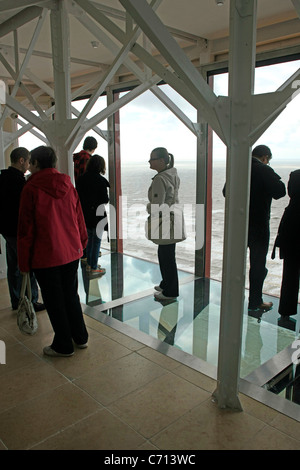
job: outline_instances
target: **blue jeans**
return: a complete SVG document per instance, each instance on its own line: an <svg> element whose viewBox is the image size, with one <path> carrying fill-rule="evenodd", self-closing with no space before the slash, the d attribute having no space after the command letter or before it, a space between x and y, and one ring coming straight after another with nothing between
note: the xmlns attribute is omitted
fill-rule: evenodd
<svg viewBox="0 0 300 470"><path fill-rule="evenodd" d="M97 236L96 232L96 228L87 228L88 237L88 241L86 249L87 259L87 263L91 268L92 269L97 269L99 253L101 243L101 239Z"/></svg>
<svg viewBox="0 0 300 470"><path fill-rule="evenodd" d="M3 235L6 241L6 250L7 272L7 279L11 301L12 308L17 310L19 301L22 283L22 276L20 272L18 267L17 248L17 238L13 236L7 236ZM30 276L32 295L32 303L36 303L38 300L38 288L36 280L34 275L31 271Z"/></svg>

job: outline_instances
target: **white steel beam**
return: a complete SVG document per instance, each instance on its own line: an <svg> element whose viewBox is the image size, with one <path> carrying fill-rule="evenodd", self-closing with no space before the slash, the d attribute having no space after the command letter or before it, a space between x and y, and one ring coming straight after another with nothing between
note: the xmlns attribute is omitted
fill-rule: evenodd
<svg viewBox="0 0 300 470"><path fill-rule="evenodd" d="M94 22L90 20L84 12L77 9L74 11L76 18L106 46L113 53L120 55L118 47ZM189 128L195 135L198 135L198 130L185 115L158 87L154 87L151 91ZM132 72L143 82L146 78L144 72L138 67L131 60L124 56L123 61ZM103 84L106 84L107 80L100 85L100 93L99 89L90 100L82 114L82 117L86 116L94 104L95 100L103 90ZM140 31L137 26L134 31L132 31L130 35L126 34L127 42L123 48L128 47L128 40L131 44L130 48L136 41L139 33L140 35ZM80 127L83 119L79 119L75 126L74 131ZM87 7L87 11L91 14L94 11ZM159 2L154 2L154 9L158 6ZM84 6L83 2L78 1L79 5ZM157 77L157 81L159 81L161 77ZM109 31L113 31L111 27ZM120 35L117 36L120 40Z"/></svg>
<svg viewBox="0 0 300 470"><path fill-rule="evenodd" d="M18 74L16 78L15 83L11 92L11 96L14 97L16 94L22 79L24 73L29 61L31 57L32 52L40 33L45 20L47 14L47 10L43 9L36 26L33 35L27 52L21 66ZM0 120L0 126L3 126L4 121L7 115L7 110L4 111Z"/></svg>
<svg viewBox="0 0 300 470"><path fill-rule="evenodd" d="M227 153L225 218L223 263L221 304L217 388L214 394L220 408L242 409L238 395L239 389L241 350L242 344L242 333L245 287L245 279L250 188L251 161L249 135L251 130L252 98L254 89L255 52L256 40L256 22L257 0L230 0L230 46L229 69L230 131Z"/></svg>
<svg viewBox="0 0 300 470"><path fill-rule="evenodd" d="M16 30L13 31L14 39L14 47L15 55L14 53L15 61L15 70L18 75L20 69L19 56L19 46L18 35L18 31Z"/></svg>
<svg viewBox="0 0 300 470"><path fill-rule="evenodd" d="M86 27L88 31L94 35L96 39L100 41L102 45L115 55L117 55L120 49L116 43L100 28L86 15L83 10L76 18L82 25ZM135 75L142 70L128 57L124 59L124 63L129 70Z"/></svg>
<svg viewBox="0 0 300 470"><path fill-rule="evenodd" d="M138 86L116 101L111 104L103 110L94 116L84 123L81 130L81 134L85 133L89 130L95 125L106 119L122 107L143 93L154 85L157 81L157 77L155 76Z"/></svg>
<svg viewBox="0 0 300 470"><path fill-rule="evenodd" d="M4 144L5 150L17 139L21 136L25 134L24 133L28 131L33 135L43 141L47 146L48 142L44 135L40 133L33 129L31 125L29 125L20 119L18 117L16 120L17 124L21 126L17 131L13 132L6 132L4 135Z"/></svg>
<svg viewBox="0 0 300 470"><path fill-rule="evenodd" d="M143 62L146 65L158 74L157 84L162 79L168 83L177 91L189 102L196 107L199 103L195 103L195 97L186 86L185 83L163 65L153 58L152 55L136 43L132 50ZM120 42L125 44L127 40L127 35L91 3L84 0L76 0L76 3L84 10L98 23L104 28ZM76 17L99 41L113 53L117 54L119 50L118 47L112 39L104 33L102 29L96 27L95 23L88 18L83 12L77 11ZM129 70L142 82L145 80L145 74L131 59L127 58L124 63ZM153 9L157 6L156 2ZM216 132L220 135L217 129Z"/></svg>
<svg viewBox="0 0 300 470"><path fill-rule="evenodd" d="M47 84L29 70L27 69L25 73L28 78L35 84L40 87L40 93L44 92L47 93L50 97L54 99L54 90ZM74 100L78 96L79 96L92 86L100 80L96 77L78 89L72 94L71 99ZM107 140L107 133L96 126L92 129L105 140ZM81 114L74 106L71 106L71 110L73 114L77 117ZM48 109L45 114L48 118L50 115ZM52 116L55 111L55 105L51 114ZM26 129L26 131L28 130L30 129Z"/></svg>
<svg viewBox="0 0 300 470"><path fill-rule="evenodd" d="M102 26L124 46L128 41L128 37L127 32L125 33L109 19L91 2L86 2L86 0L76 0L76 3L83 9L76 12L74 9L74 13L77 19L109 50L116 55L119 53L119 49L115 42L103 32L103 30L98 28L94 21L89 20L84 12L88 13L93 19ZM124 63L129 70L135 75L140 74L141 70L130 58L125 58ZM161 3L162 0L152 0L151 5L155 11ZM136 27L136 33L140 34L140 30Z"/></svg>
<svg viewBox="0 0 300 470"><path fill-rule="evenodd" d="M42 109L36 101L33 96L22 82L20 82L20 87L24 93L28 100L33 106L35 108L39 115L42 120L47 120L47 116L44 113ZM5 67L10 74L13 79L17 82L19 74L18 71L16 74L15 72L11 66L2 54L1 52L0 55L0 61Z"/></svg>
<svg viewBox="0 0 300 470"><path fill-rule="evenodd" d="M291 0L297 13L300 19L300 0Z"/></svg>
<svg viewBox="0 0 300 470"><path fill-rule="evenodd" d="M59 155L59 169L64 173L68 173L73 179L73 161L70 149L65 143L75 122L71 118L71 89L70 66L70 41L69 20L66 2L62 2L58 0L56 9L51 10L50 18L54 81L55 105L55 119L46 123L45 132L48 139Z"/></svg>
<svg viewBox="0 0 300 470"><path fill-rule="evenodd" d="M151 92L174 114L196 137L200 137L201 134L200 134L198 126L196 126L169 97L161 90L161 88L156 85L151 88Z"/></svg>
<svg viewBox="0 0 300 470"><path fill-rule="evenodd" d="M34 6L28 7L23 10L2 23L0 25L0 38L6 35L22 26L41 15L42 11L42 8Z"/></svg>
<svg viewBox="0 0 300 470"><path fill-rule="evenodd" d="M79 117L70 135L67 140L67 145L73 139L75 134L78 130L86 118L88 114L96 102L99 96L104 92L106 87L110 82L113 78L116 72L122 64L125 58L128 54L132 46L137 39L138 32L134 31L126 45L124 45L113 62L111 66L108 71L104 75L104 77L99 86L95 91L84 108Z"/></svg>
<svg viewBox="0 0 300 470"><path fill-rule="evenodd" d="M71 97L70 66L70 46L69 23L68 16L64 2L57 2L57 9L51 11L51 31L52 51L53 61L54 83L55 100L56 108L56 118L58 121L62 121L71 117L70 105Z"/></svg>
<svg viewBox="0 0 300 470"><path fill-rule="evenodd" d="M36 127L42 131L43 131L43 122L40 118L30 111L23 105L17 100L15 98L8 94L6 94L6 103L7 107L14 111L16 113L21 115L25 120L29 122L35 127Z"/></svg>
<svg viewBox="0 0 300 470"><path fill-rule="evenodd" d="M297 96L300 90L300 68L274 92L256 95L252 97L253 102L252 127L250 138L251 138L251 143L255 143L269 125L270 126L273 122L285 108L288 103Z"/></svg>
<svg viewBox="0 0 300 470"><path fill-rule="evenodd" d="M50 1L40 0L1 0L0 7L0 11L7 11L26 7L30 7L33 5L50 4Z"/></svg>

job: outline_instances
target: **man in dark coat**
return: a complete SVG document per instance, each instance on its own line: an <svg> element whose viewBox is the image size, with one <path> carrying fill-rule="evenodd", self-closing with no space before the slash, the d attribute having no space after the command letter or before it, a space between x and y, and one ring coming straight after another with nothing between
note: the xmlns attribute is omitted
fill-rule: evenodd
<svg viewBox="0 0 300 470"><path fill-rule="evenodd" d="M11 165L7 169L1 170L0 179L0 231L6 242L7 278L12 306L13 310L17 310L19 301L22 281L22 276L18 268L17 245L17 234L18 222L20 199L22 190L26 182L25 175L29 167L29 152L25 147L20 147L13 150L10 155ZM32 301L36 312L44 309L44 305L38 302L38 288L35 277L31 274Z"/></svg>
<svg viewBox="0 0 300 470"><path fill-rule="evenodd" d="M259 145L252 150L251 182L250 193L249 223L248 240L248 245L250 253L249 292L249 302L248 306L249 310L254 310L258 309L267 310L273 307L272 302L264 302L262 296L263 284L268 271L266 267L266 259L268 251L270 234L270 229L269 224L272 199L279 199L285 196L286 192L286 188L280 177L269 165L272 156L270 148L264 145Z"/></svg>
<svg viewBox="0 0 300 470"><path fill-rule="evenodd" d="M286 188L280 177L269 165L272 155L270 148L265 145L257 145L252 152L250 199L248 234L248 245L250 253L249 288L249 295L248 310L269 310L273 307L273 302L264 302L262 296L263 284L267 274L266 261L269 246L270 230L270 215L272 199L279 199L285 196L286 192ZM226 184L223 189L223 195L225 196Z"/></svg>
<svg viewBox="0 0 300 470"><path fill-rule="evenodd" d="M279 312L281 316L280 322L289 321L289 316L297 314L299 287L300 265L300 175L300 169L291 172L288 184L288 194L290 198L289 204L286 208L283 215L279 226L278 233L275 243L275 247L279 247L280 251L280 258L283 259L283 269L279 308ZM273 251L272 258L275 258L275 248Z"/></svg>

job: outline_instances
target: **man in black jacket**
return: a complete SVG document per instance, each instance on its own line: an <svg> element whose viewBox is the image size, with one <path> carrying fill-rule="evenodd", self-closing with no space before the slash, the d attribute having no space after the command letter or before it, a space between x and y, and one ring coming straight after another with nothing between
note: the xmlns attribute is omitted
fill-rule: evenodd
<svg viewBox="0 0 300 470"><path fill-rule="evenodd" d="M269 310L273 306L272 302L264 302L262 296L263 284L268 271L266 267L266 259L268 251L270 234L270 226L269 228L271 204L273 198L277 200L286 195L286 188L280 177L269 165L272 156L270 148L264 145L259 145L253 149L252 154L251 182L250 193L249 223L248 240L248 245L250 253L249 292L249 302L248 306L249 310L257 310L255 309Z"/></svg>
<svg viewBox="0 0 300 470"><path fill-rule="evenodd" d="M29 167L29 152L25 147L20 147L13 150L10 155L11 165L7 169L1 170L0 179L0 231L6 242L7 277L12 307L14 311L18 308L22 279L18 266L17 249L17 236L18 218L21 192L26 182L25 174ZM38 287L33 273L31 276L32 300L35 310L39 311L44 309L44 305L38 302Z"/></svg>
<svg viewBox="0 0 300 470"><path fill-rule="evenodd" d="M286 195L286 188L280 177L269 165L272 155L270 148L265 145L257 145L252 152L250 199L248 234L248 244L250 255L249 286L249 295L248 310L269 310L273 307L273 302L264 302L262 296L263 285L268 271L266 267L266 259L269 247L270 229L270 215L272 199L279 199ZM225 196L226 184L223 189L223 195Z"/></svg>

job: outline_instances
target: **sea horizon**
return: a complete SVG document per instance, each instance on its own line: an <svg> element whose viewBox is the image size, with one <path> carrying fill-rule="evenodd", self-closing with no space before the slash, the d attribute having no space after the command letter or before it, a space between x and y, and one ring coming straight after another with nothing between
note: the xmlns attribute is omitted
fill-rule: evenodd
<svg viewBox="0 0 300 470"><path fill-rule="evenodd" d="M129 162L122 166L122 180L123 212L124 216L123 223L125 233L123 243L124 252L140 258L148 259L152 261L157 259L157 247L144 236L144 225L147 217L146 206L148 199L148 190L155 172L149 169L149 162ZM179 200L188 210L184 217L188 230L188 238L183 242L177 244L177 262L178 268L190 272L194 272L195 236L194 230L195 220L194 208L196 199L196 184L195 161L189 160L179 160L174 164L177 168L181 183L180 182ZM226 169L225 161L216 160L213 165L212 206L211 269L210 278L221 281L222 274L225 199L222 193L222 189L225 183ZM279 200L273 200L271 208L270 229L271 234L267 264L269 272L264 285L265 293L272 295L279 296L280 292L282 269L282 261L278 257L271 261L271 254L280 221L285 208L290 199L286 196ZM300 167L296 159L275 159L271 161L272 168L281 176L283 182L287 185L290 172ZM137 212L131 211L134 207L138 208ZM137 239L137 230L141 234ZM247 275L246 288L248 285L248 277Z"/></svg>

